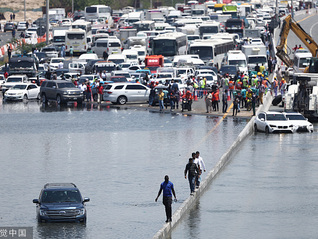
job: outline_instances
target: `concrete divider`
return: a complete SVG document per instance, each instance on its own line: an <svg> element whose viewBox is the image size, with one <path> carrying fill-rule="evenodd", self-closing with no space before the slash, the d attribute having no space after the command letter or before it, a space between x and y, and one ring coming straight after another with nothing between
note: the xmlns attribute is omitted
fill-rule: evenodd
<svg viewBox="0 0 318 239"><path fill-rule="evenodd" d="M228 152L224 153L218 162L214 167L207 175L205 179L201 182L200 186L197 190L193 196L188 197L173 215L171 223L167 223L154 235L153 239L163 239L170 235L173 228L175 228L178 223L185 214L206 190L212 182L215 177L221 170L231 159L231 155L237 150L239 145L253 132L253 128L255 116L254 115L227 151ZM268 111L271 105L273 97L270 91L268 91L263 100L264 104L259 106L256 114L262 111ZM274 73L269 80L272 82L274 76L276 75L274 69ZM276 54L276 47L274 43L275 51Z"/></svg>

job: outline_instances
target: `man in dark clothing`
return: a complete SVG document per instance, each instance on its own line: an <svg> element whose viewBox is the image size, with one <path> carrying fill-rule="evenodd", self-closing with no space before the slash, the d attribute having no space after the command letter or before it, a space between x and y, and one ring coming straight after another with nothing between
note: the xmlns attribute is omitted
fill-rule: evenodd
<svg viewBox="0 0 318 239"><path fill-rule="evenodd" d="M103 59L106 60L107 60L108 56L108 54L106 50L103 52Z"/></svg>
<svg viewBox="0 0 318 239"><path fill-rule="evenodd" d="M9 46L7 51L8 53L8 58L10 61L12 51L11 47Z"/></svg>
<svg viewBox="0 0 318 239"><path fill-rule="evenodd" d="M185 179L187 179L187 175L188 173L188 178L190 187L190 191L191 191L190 195L194 195L195 186L195 182L196 176L199 172L199 170L197 166L194 162L194 160L193 158L189 158L189 162L186 166L185 170L184 171Z"/></svg>
<svg viewBox="0 0 318 239"><path fill-rule="evenodd" d="M165 177L165 181L162 183L161 183L159 191L157 196L155 200L156 203L158 199L162 191L163 191L163 203L165 206L165 210L167 219L166 222L171 222L172 220L172 210L171 206L172 202L172 193L176 202L177 200L176 195L174 189L173 183L169 181L169 177L167 174Z"/></svg>
<svg viewBox="0 0 318 239"><path fill-rule="evenodd" d="M259 63L256 63L255 70L257 72L261 71L260 70L260 68L258 64Z"/></svg>

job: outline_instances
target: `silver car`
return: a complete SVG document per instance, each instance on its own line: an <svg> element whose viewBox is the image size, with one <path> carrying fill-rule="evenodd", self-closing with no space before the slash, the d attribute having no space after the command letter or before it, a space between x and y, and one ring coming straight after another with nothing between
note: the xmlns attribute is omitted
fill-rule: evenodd
<svg viewBox="0 0 318 239"><path fill-rule="evenodd" d="M147 103L149 99L150 88L141 84L137 83L113 83L106 85L106 86L103 91L104 92L103 97L104 101L109 101L113 103L114 104L120 104L122 105L127 103L128 102L138 102Z"/></svg>

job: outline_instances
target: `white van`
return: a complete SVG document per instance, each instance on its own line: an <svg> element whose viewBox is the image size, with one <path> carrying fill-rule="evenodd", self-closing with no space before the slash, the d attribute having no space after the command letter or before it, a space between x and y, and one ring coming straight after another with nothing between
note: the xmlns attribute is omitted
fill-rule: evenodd
<svg viewBox="0 0 318 239"><path fill-rule="evenodd" d="M312 58L312 54L309 52L297 52L296 50L294 57L294 65L296 72L303 72L307 66L309 66L310 59Z"/></svg>
<svg viewBox="0 0 318 239"><path fill-rule="evenodd" d="M116 64L120 64L121 63L126 62L126 56L122 54L112 54L108 57L107 61L110 61Z"/></svg>
<svg viewBox="0 0 318 239"><path fill-rule="evenodd" d="M108 42L107 43L107 52L110 56L112 54L116 54L121 53L122 49L121 51L122 46L120 41L119 39L109 38Z"/></svg>
<svg viewBox="0 0 318 239"><path fill-rule="evenodd" d="M140 61L144 61L147 53L146 47L141 45L136 45L130 48L130 50L138 51L137 52L138 56L138 60Z"/></svg>
<svg viewBox="0 0 318 239"><path fill-rule="evenodd" d="M121 53L126 56L126 61L127 63L131 63L133 65L137 65L138 63L138 55L137 51L133 50L130 50L126 49Z"/></svg>
<svg viewBox="0 0 318 239"><path fill-rule="evenodd" d="M247 60L245 54L240 50L229 50L225 58L225 65L237 65L240 71L240 72L247 73L248 73L248 69Z"/></svg>
<svg viewBox="0 0 318 239"><path fill-rule="evenodd" d="M93 53L97 54L100 58L101 57L103 56L103 52L107 49L109 38L101 38L97 39L92 47L92 49Z"/></svg>

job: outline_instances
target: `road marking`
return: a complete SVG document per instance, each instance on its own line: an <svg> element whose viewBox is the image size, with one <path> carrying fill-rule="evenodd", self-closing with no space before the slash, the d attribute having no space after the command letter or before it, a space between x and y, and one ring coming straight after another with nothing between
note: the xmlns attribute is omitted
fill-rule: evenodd
<svg viewBox="0 0 318 239"><path fill-rule="evenodd" d="M318 24L318 22L316 23L315 24L311 26L310 31L310 36L312 36L312 30L315 25Z"/></svg>
<svg viewBox="0 0 318 239"><path fill-rule="evenodd" d="M228 108L226 112L213 128L194 146L194 150L189 151L187 155L191 155L192 152L196 152L198 150L199 146L200 145L207 139L209 135L215 131L215 130L225 118L226 118L233 106L233 103L231 103L231 104Z"/></svg>

